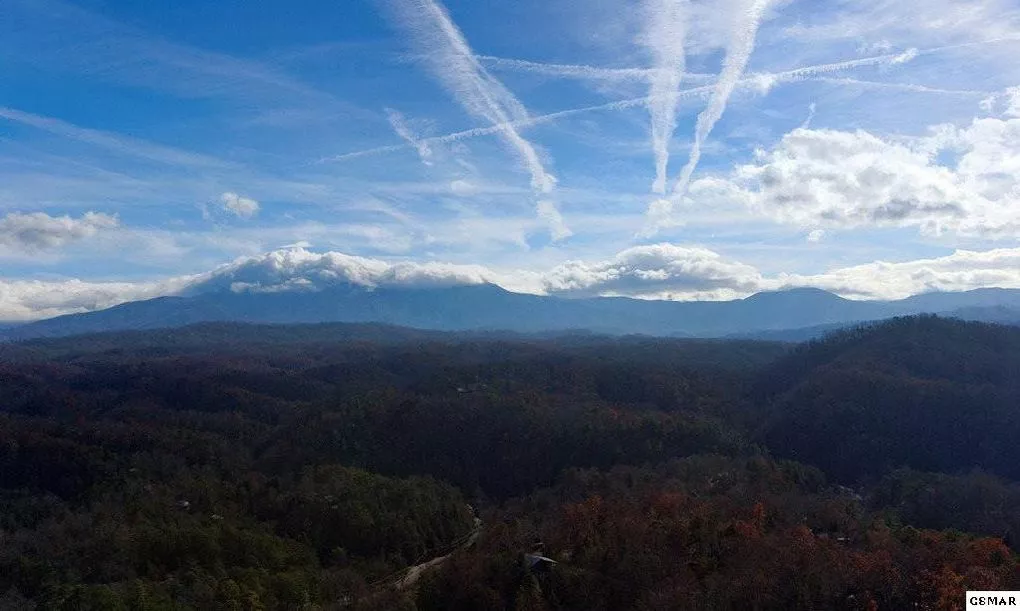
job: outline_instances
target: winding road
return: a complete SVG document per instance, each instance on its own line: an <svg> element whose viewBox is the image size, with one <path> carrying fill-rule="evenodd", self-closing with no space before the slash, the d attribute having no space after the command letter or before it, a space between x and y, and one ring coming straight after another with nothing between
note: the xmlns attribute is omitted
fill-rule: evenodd
<svg viewBox="0 0 1020 611"><path fill-rule="evenodd" d="M468 548L474 544L481 532L482 526L482 522L477 516L474 520L474 526L471 532L463 538L463 542L458 545L451 551L444 555L433 558L423 563L418 564L405 569L403 574L393 585L400 590L406 590L414 587L423 573L429 569L440 565L446 561L450 556L457 552Z"/></svg>

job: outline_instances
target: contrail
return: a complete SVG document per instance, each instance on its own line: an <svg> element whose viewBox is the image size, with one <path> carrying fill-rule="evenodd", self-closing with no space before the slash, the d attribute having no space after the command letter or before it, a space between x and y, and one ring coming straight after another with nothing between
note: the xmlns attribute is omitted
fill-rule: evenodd
<svg viewBox="0 0 1020 611"><path fill-rule="evenodd" d="M962 45L883 55L798 68L775 73L751 73L740 79L737 85L742 88L765 90L780 84L813 81L859 85L872 84L877 87L904 88L919 92L970 95L967 91L943 90L914 85L903 85L819 76L871 66L894 65L904 63L916 57L960 46L973 46L980 43L967 43ZM646 106L650 100L650 95L596 105L564 110L544 115L532 116L523 120L511 122L511 127L521 129L554 122L560 119L593 112L622 110ZM425 144L436 144L503 133L504 125L494 125L490 127L469 129L445 135L421 139ZM339 155L320 160L323 162L345 161L363 157L405 150L409 145L388 145ZM708 85L681 90L676 96L680 100L710 97L716 86ZM986 43L1001 41L997 39Z"/></svg>
<svg viewBox="0 0 1020 611"><path fill-rule="evenodd" d="M926 93L946 95L971 96L986 96L993 92L974 90L961 90L934 88L922 85L863 80L850 78L826 77L811 77L809 81L841 85L850 85L863 87L896 90L915 93Z"/></svg>
<svg viewBox="0 0 1020 611"><path fill-rule="evenodd" d="M816 103L812 102L809 106L809 111L808 115L805 120L801 125L801 129L808 129L816 114L817 108Z"/></svg>
<svg viewBox="0 0 1020 611"><path fill-rule="evenodd" d="M682 200L686 192L693 174L700 160L702 148L715 125L722 116L733 90L739 84L754 47L758 29L771 0L748 0L749 4L737 24L731 38L716 87L706 109L699 115L696 124L694 140L687 165L683 169L680 177L674 187L670 202ZM650 207L649 212L659 215L671 213L672 203L664 204L660 201L658 206Z"/></svg>
<svg viewBox="0 0 1020 611"><path fill-rule="evenodd" d="M422 162L426 165L432 165L431 158L432 154L432 150L428 143L416 137L408 125L403 115L399 112L390 108L386 108L385 112L390 123L397 135L407 142L411 146L415 148Z"/></svg>
<svg viewBox="0 0 1020 611"><path fill-rule="evenodd" d="M964 43L960 43L931 48L918 51L915 53L920 56L932 54L946 51L986 45L1007 42L1020 42L1020 36L1011 36L1009 37L1001 37Z"/></svg>
<svg viewBox="0 0 1020 611"><path fill-rule="evenodd" d="M647 81L649 70L642 68L621 68L617 69L571 64L551 64L481 55L476 57L480 62L491 68L527 72L552 76L593 80L624 81Z"/></svg>
<svg viewBox="0 0 1020 611"><path fill-rule="evenodd" d="M766 78L777 77L782 77L783 82L789 82L834 72L838 72L861 67L884 65L894 65L906 63L923 54L927 54L941 50L945 50L947 48L939 48L922 51L913 48L898 54L887 54L839 62L815 65L772 74L768 73L761 73L757 76Z"/></svg>
<svg viewBox="0 0 1020 611"><path fill-rule="evenodd" d="M654 69L646 68L608 68L585 65L548 63L481 55L477 55L477 60L491 68L506 70L513 70L566 78L586 79L596 81L624 81L647 82ZM952 50L1006 42L1020 42L1020 37L1002 37L993 39L935 47L921 50L909 49L901 53L889 54L803 68L798 70L811 71L804 76L873 65L904 63L914 58ZM706 83L716 81L716 75L703 73L685 72L684 79L689 82Z"/></svg>
<svg viewBox="0 0 1020 611"><path fill-rule="evenodd" d="M403 0L391 3L396 9L401 25L424 52L424 59L433 73L463 108L474 117L484 120L497 129L498 133L511 149L515 151L530 172L532 188L539 194L547 194L554 188L555 178L546 171L539 155L534 146L520 135L515 126L515 122L528 120L528 114L525 108L504 85L488 73L478 60L463 34L453 21L445 8L436 0Z"/></svg>
<svg viewBox="0 0 1020 611"><path fill-rule="evenodd" d="M532 116L523 120L511 122L508 126L516 129L521 129L554 122L567 117L601 111L615 111L647 106L651 98L647 95L603 104L564 110L543 115ZM489 127L474 128L434 137L424 138L419 141L428 145L450 143L472 138L500 134L508 125L493 125ZM321 163L345 161L380 154L405 150L410 146L406 145L389 145L342 154L320 160ZM713 86L701 86L680 91L675 97L680 100L699 98L707 98L713 90Z"/></svg>
<svg viewBox="0 0 1020 611"><path fill-rule="evenodd" d="M608 68L585 65L547 63L482 55L476 56L479 61L490 68L498 70L510 70L566 78L572 78L581 80L617 82L634 82L647 83L655 69L643 68ZM717 76L711 74L686 72L684 76L685 80L692 82L713 82Z"/></svg>
<svg viewBox="0 0 1020 611"><path fill-rule="evenodd" d="M401 151L409 147L406 145L390 145L386 146L378 147L336 155L331 157L320 159L318 163L335 162L340 162L392 152Z"/></svg>
<svg viewBox="0 0 1020 611"><path fill-rule="evenodd" d="M550 200L539 200L537 204L537 216L544 221L549 228L551 236L554 241L569 237L574 234L567 226L562 216L555 203Z"/></svg>
<svg viewBox="0 0 1020 611"><path fill-rule="evenodd" d="M685 43L687 31L688 0L647 0L645 7L647 26L641 40L652 56L654 67L649 74L649 101L650 127L652 146L655 159L656 176L652 186L653 193L665 193L669 155L669 146L676 128L679 100L677 96L686 68Z"/></svg>

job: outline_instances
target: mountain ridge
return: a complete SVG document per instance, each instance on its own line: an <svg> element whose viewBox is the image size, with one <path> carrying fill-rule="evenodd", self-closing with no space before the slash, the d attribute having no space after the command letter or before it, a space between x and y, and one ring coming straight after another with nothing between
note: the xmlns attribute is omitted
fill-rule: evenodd
<svg viewBox="0 0 1020 611"><path fill-rule="evenodd" d="M526 333L577 330L616 335L637 334L658 336L701 337L751 336L764 333L778 340L782 333L818 328L823 331L859 323L907 315L932 313L993 322L1020 323L1020 289L979 289L975 291L928 293L896 301L861 301L847 299L821 289L804 288L756 293L746 298L729 301L682 302L614 297L568 298L511 292L493 284L463 285L438 288L366 288L349 284L338 284L319 291L255 292L210 291L186 296L167 296L121 304L104 310L61 316L0 330L0 339L11 340L64 336L107 331L153 329L182 326L206 322L242 322L272 324L337 322L354 323L376 323L436 331L505 331Z"/></svg>

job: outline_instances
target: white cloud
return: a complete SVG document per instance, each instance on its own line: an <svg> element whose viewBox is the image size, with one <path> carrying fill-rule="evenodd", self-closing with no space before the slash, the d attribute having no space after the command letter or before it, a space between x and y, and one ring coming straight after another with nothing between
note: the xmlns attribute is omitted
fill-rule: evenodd
<svg viewBox="0 0 1020 611"><path fill-rule="evenodd" d="M936 291L963 291L986 287L1020 288L1020 248L991 250L983 252L960 250L944 257L892 263L878 261L862 265L836 269L817 275L784 275L765 281L763 288L773 289L809 286L832 291L849 298L882 299L899 299L922 293Z"/></svg>
<svg viewBox="0 0 1020 611"><path fill-rule="evenodd" d="M668 244L633 247L608 260L596 262L572 261L559 266L542 275L545 291L549 293L581 296L610 295L679 300L712 300L741 298L756 292L802 287L822 288L852 299L893 300L931 291L963 291L986 287L1020 288L1020 248L991 250L983 252L960 250L942 257L900 262L879 261L807 275L787 274L764 276L753 266L727 258L709 249Z"/></svg>
<svg viewBox="0 0 1020 611"><path fill-rule="evenodd" d="M820 229L816 229L811 231L806 238L809 243L819 243L825 238L826 232Z"/></svg>
<svg viewBox="0 0 1020 611"><path fill-rule="evenodd" d="M55 217L42 212L26 213L13 212L0 219L0 254L7 249L16 254L29 254L58 249L70 243L93 237L102 230L114 228L119 225L117 217L95 212L87 212L79 218L73 218L67 215Z"/></svg>
<svg viewBox="0 0 1020 611"><path fill-rule="evenodd" d="M994 109L997 102L997 95L992 94L982 99L979 103L979 108L984 112L990 114L994 112Z"/></svg>
<svg viewBox="0 0 1020 611"><path fill-rule="evenodd" d="M946 44L1004 37L1015 35L1020 27L1020 12L1011 0L927 0L922 4L897 0L870 0L866 2L836 2L833 11L817 11L808 13L802 21L785 29L782 36L805 43L817 45L828 42L836 42L855 39L880 44L891 38L895 40L924 40Z"/></svg>
<svg viewBox="0 0 1020 611"><path fill-rule="evenodd" d="M1004 114L1010 117L1016 117L1020 118L1020 86L1010 88L1006 91L1007 103L1007 107Z"/></svg>
<svg viewBox="0 0 1020 611"><path fill-rule="evenodd" d="M1020 238L1020 119L976 119L968 127L938 126L927 137L908 142L895 142L864 132L800 129L788 133L771 151L759 151L755 162L735 168L735 181L744 188L744 202L762 214L783 222L808 227L917 227L926 234L936 235L946 232L990 238Z"/></svg>
<svg viewBox="0 0 1020 611"><path fill-rule="evenodd" d="M253 199L239 195L233 192L225 192L220 196L220 200L225 210L241 218L249 219L256 215L260 210L260 206L259 202Z"/></svg>
<svg viewBox="0 0 1020 611"><path fill-rule="evenodd" d="M107 308L124 302L152 298L174 293L190 281L189 277L159 282L89 282L76 279L56 281L22 280L0 280L0 321L28 321L68 314L92 311Z"/></svg>
<svg viewBox="0 0 1020 611"><path fill-rule="evenodd" d="M867 43L861 43L858 47L858 53L862 55L871 55L884 53L888 53L894 49L893 45L889 40L884 39L873 42Z"/></svg>
<svg viewBox="0 0 1020 611"><path fill-rule="evenodd" d="M477 194L479 190L478 186L468 180L460 179L451 181L450 186L450 191L455 195L462 197L466 197Z"/></svg>
<svg viewBox="0 0 1020 611"><path fill-rule="evenodd" d="M702 247L684 247L666 243L629 248L608 260L593 262L571 261L556 267L544 275L544 285L549 293L582 296L615 295L682 300L735 298L755 291L761 282L760 274L751 266L725 259L717 253Z"/></svg>

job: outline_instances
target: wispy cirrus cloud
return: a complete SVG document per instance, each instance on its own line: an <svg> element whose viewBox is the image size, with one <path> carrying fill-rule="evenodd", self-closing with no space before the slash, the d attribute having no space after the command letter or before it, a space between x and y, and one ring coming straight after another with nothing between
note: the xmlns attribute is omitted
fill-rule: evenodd
<svg viewBox="0 0 1020 611"><path fill-rule="evenodd" d="M57 119L0 106L0 118L26 125L70 139L100 147L113 152L168 165L219 168L232 167L230 163L205 155L182 150L100 130L85 128Z"/></svg>
<svg viewBox="0 0 1020 611"><path fill-rule="evenodd" d="M339 113L364 119L377 119L378 115L315 87L271 65L249 58L242 58L172 41L62 0L5 0L0 6L0 23L31 24L31 27L13 27L0 30L0 57L12 63L27 63L54 71L86 75L92 79L165 92L184 99L214 99L250 109L254 100L263 110L267 107L315 106L328 109L334 115Z"/></svg>
<svg viewBox="0 0 1020 611"><path fill-rule="evenodd" d="M868 2L852 2L842 1L834 3L833 10L807 14L803 19L782 29L781 36L807 44L816 45L855 39L874 47L887 44L889 39L921 39L949 44L961 41L984 40L1011 36L1020 32L1020 9L1010 0L926 0L922 8L913 3L896 0L872 0Z"/></svg>

